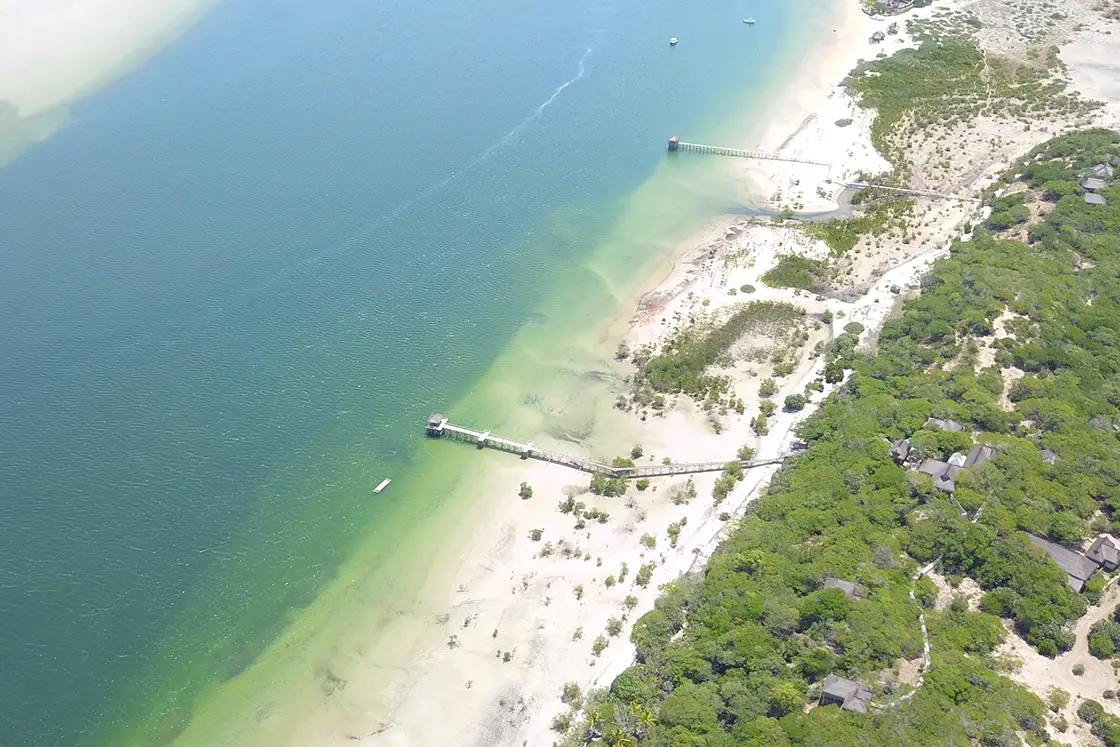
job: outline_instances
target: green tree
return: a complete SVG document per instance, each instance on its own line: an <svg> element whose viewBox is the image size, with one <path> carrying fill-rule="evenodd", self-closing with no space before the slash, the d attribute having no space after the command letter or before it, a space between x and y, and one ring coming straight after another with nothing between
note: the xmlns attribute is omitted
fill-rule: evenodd
<svg viewBox="0 0 1120 747"><path fill-rule="evenodd" d="M803 409L807 402L806 397L800 394L791 394L786 397L784 403L784 408L788 411L799 411Z"/></svg>

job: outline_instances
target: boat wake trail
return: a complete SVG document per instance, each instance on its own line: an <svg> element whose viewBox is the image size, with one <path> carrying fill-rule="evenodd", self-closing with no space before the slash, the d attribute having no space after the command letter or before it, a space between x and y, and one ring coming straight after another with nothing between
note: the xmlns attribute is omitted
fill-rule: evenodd
<svg viewBox="0 0 1120 747"><path fill-rule="evenodd" d="M546 100L542 103L527 117L502 137L467 161L463 167L453 172L443 179L421 190L387 213L382 214L339 243L315 253L284 269L260 284L244 291L245 295L256 295L304 270L320 263L339 252L362 245L372 237L374 232L400 217L419 203L439 193L469 173L517 140L518 136L539 119L550 106L571 86L583 78L586 72L586 63L593 50L589 46L579 60L576 75L558 86Z"/></svg>
<svg viewBox="0 0 1120 747"><path fill-rule="evenodd" d="M543 112L569 87L583 78L586 70L585 62L593 50L588 47L578 62L578 70L577 75L557 87L550 97L541 104L537 108L532 114L514 128L505 136L482 155L480 162L510 143L527 127L542 116Z"/></svg>

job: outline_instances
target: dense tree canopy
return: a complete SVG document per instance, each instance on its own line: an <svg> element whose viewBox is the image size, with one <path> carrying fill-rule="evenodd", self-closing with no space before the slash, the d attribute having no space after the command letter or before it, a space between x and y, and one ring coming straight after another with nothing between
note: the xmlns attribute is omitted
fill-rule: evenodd
<svg viewBox="0 0 1120 747"><path fill-rule="evenodd" d="M1004 186L1022 180L1029 192L994 206L1006 211L1034 200L1054 200L1053 210L1029 229L1029 244L981 227L971 241L958 243L923 281L923 293L882 329L876 354L867 358L842 341L830 347L828 364L852 376L798 431L810 447L780 471L698 578L681 579L632 628L638 662L586 703L590 722L568 736L573 743L601 740L613 727L640 745L715 747L750 745L930 745L1019 744L1022 733L1039 743L1047 738L1044 706L1038 698L1002 675L988 655L1005 635L1000 618L1012 619L1017 632L1047 656L1073 644L1069 624L1083 613L1094 592L1076 594L1057 565L1028 541L1026 531L1072 546L1086 538L1099 509L1106 524L1120 500L1120 193L1105 207L1087 204L1068 187L1087 166L1107 161L1120 166L1120 135L1095 131L1058 138L1037 149L1004 178ZM946 575L970 576L985 590L980 609L925 610L933 661L913 697L892 702L911 689L891 672L899 661L920 658L923 642L917 617L938 595L928 578L914 579L919 566L936 559ZM907 437L920 454L944 458L979 441L999 447L993 460L961 474L952 499L889 458L890 441ZM820 696L820 682L831 672L872 684L879 708L865 715L828 707L802 708ZM1094 627L1094 651L1108 656L1120 646L1115 621ZM1120 729L1110 715L1087 712L1095 732L1111 744ZM942 432L925 424L930 415L963 423L965 433ZM982 367L978 349L995 342L995 366ZM829 577L853 581L857 593L824 586ZM1043 461L1043 448L1057 452L1057 462Z"/></svg>

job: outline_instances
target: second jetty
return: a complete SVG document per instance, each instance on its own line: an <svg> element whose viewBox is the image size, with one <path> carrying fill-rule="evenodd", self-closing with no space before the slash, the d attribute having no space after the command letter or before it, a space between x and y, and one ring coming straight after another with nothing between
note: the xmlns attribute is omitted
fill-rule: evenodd
<svg viewBox="0 0 1120 747"><path fill-rule="evenodd" d="M813 165L831 168L831 164L823 162L784 156L774 153L731 148L706 144L686 142L681 140L679 134L673 134L668 141L668 151L672 152L689 151L705 154L786 162Z"/></svg>
<svg viewBox="0 0 1120 747"><path fill-rule="evenodd" d="M792 453L784 454L774 458L757 460L729 460L709 462L660 464L641 466L619 466L539 448L531 442L520 442L496 436L489 431L480 431L452 424L446 416L434 412L426 422L426 435L435 438L442 437L466 441L482 448L491 448L519 455L523 459L532 458L564 466L584 472L628 479L723 471L730 462L736 461L745 469L761 466L780 464L790 457Z"/></svg>

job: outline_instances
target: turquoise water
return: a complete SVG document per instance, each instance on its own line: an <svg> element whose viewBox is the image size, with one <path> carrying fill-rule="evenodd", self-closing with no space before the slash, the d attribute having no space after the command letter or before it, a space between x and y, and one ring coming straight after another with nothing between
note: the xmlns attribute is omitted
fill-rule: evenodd
<svg viewBox="0 0 1120 747"><path fill-rule="evenodd" d="M174 46L76 109L74 123L0 174L0 569L0 745L71 746L107 719L124 730L146 703L120 704L141 680L182 695L238 674L328 580L356 539L373 537L391 552L395 538L375 534L392 513L438 497L408 492L423 418L467 393L517 330L532 318L546 290L579 266L617 220L627 196L664 161L664 139L675 130L701 141L727 135L727 117L761 91L790 35L797 4L723 0L683 10L667 0L574 0L563 5L494 0L479 3L226 0ZM685 183L712 164L683 158L675 165ZM369 490L387 474L395 481L382 500L370 501ZM719 198L701 198L711 215L732 206Z"/></svg>

